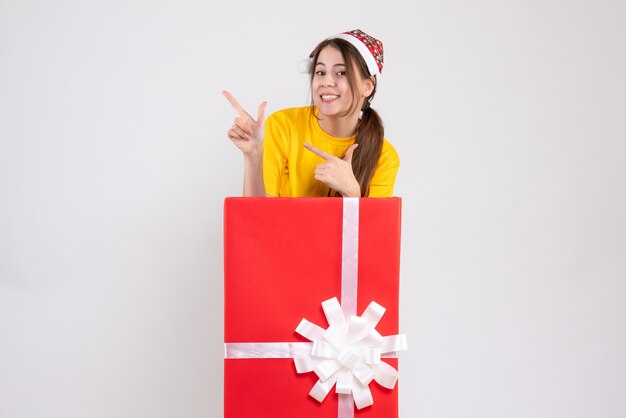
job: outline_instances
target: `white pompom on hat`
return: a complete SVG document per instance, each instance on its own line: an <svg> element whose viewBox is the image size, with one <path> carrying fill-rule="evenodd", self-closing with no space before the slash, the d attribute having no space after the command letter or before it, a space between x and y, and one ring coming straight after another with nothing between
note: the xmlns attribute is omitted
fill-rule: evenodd
<svg viewBox="0 0 626 418"><path fill-rule="evenodd" d="M298 71L301 73L306 74L310 74L312 65L312 57L310 57L301 60L298 65Z"/></svg>

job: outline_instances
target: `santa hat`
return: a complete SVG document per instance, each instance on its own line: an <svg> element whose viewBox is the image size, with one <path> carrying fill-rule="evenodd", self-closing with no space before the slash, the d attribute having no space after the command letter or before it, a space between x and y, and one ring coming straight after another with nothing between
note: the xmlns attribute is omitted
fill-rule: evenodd
<svg viewBox="0 0 626 418"><path fill-rule="evenodd" d="M371 75L376 75L378 80L380 80L383 64L383 45L381 41L371 36L359 29L356 29L351 31L345 32L330 37L327 39L341 39L345 40L354 46L364 59L369 71ZM302 61L300 68L300 72L308 73L312 64L313 55L311 55L308 60Z"/></svg>

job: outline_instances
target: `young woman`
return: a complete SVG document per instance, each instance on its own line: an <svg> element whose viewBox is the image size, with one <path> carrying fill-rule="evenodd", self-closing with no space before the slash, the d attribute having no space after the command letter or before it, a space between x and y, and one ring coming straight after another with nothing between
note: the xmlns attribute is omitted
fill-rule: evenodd
<svg viewBox="0 0 626 418"><path fill-rule="evenodd" d="M265 101L259 106L256 119L249 115L227 91L223 93L239 115L226 134L244 154L244 196L302 197L307 196L391 197L399 164L398 154L385 138L382 121L370 104L375 94L383 63L383 50L381 42L358 29L331 37L321 42L310 55L310 68L312 104L306 107L286 109L273 113L264 123Z"/></svg>

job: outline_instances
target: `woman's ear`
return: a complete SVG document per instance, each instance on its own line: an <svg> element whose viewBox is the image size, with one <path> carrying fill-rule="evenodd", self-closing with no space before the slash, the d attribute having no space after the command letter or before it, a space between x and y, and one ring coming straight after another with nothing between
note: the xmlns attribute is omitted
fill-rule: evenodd
<svg viewBox="0 0 626 418"><path fill-rule="evenodd" d="M374 89L375 85L375 75L370 77L363 80L363 97L367 98L371 95Z"/></svg>

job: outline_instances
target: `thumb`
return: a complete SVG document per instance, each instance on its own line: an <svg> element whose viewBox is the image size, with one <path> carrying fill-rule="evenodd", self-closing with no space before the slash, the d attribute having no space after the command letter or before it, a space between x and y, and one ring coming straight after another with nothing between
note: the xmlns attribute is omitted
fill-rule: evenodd
<svg viewBox="0 0 626 418"><path fill-rule="evenodd" d="M267 103L268 102L264 101L259 105L258 112L257 121L258 123L262 123L264 119L265 108L266 108Z"/></svg>
<svg viewBox="0 0 626 418"><path fill-rule="evenodd" d="M352 158L354 150L357 148L358 144L354 144L350 146L346 152L345 156L344 156L343 160L351 163Z"/></svg>

